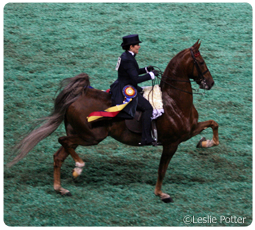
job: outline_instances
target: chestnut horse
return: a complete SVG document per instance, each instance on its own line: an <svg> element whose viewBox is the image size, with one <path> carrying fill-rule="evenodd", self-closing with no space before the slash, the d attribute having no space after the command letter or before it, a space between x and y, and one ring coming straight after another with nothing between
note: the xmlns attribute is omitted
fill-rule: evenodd
<svg viewBox="0 0 255 230"><path fill-rule="evenodd" d="M112 106L110 94L90 87L89 78L87 74L82 73L72 78L63 81L66 85L55 100L55 105L53 113L48 117L42 119L44 122L40 127L34 130L15 147L18 154L7 166L10 166L16 163L24 157L36 144L56 130L59 125L64 121L67 135L59 138L58 141L62 145L54 155L54 190L64 195L72 195L69 191L61 187L61 167L68 154L75 160L75 167L72 174L75 178L80 175L85 164L75 151L78 145L86 146L97 145L108 136L128 145L137 146L141 139L141 135L132 132L127 128L124 120L120 118L112 118L102 119L92 123L88 123L87 116L94 111L104 110ZM158 140L163 146L163 150L158 170L158 176L154 193L158 196L165 202L171 202L172 198L167 193L163 193L161 189L163 180L169 163L180 143L189 139L209 127L213 130L213 140L201 139L197 147L201 147L205 148L215 146L219 144L218 133L218 124L213 120L198 122L198 113L193 104L193 97L190 79L192 79L203 89L210 90L214 84L213 79L199 51L200 44L198 40L192 47L184 50L177 54L169 63L163 74L160 85L162 92L162 96L164 108L164 114L155 120L158 132Z"/></svg>

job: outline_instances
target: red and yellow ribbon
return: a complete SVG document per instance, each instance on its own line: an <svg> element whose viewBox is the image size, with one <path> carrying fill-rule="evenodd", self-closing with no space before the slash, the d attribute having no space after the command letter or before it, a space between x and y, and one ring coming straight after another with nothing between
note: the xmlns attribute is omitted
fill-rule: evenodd
<svg viewBox="0 0 255 230"><path fill-rule="evenodd" d="M130 85L126 85L123 89L122 92L125 98L125 99L122 104L111 107L103 111L97 111L90 113L88 117L87 116L88 122L91 122L103 117L113 117L117 116L119 112L125 108L132 100L137 94L137 92L135 88L134 87Z"/></svg>
<svg viewBox="0 0 255 230"><path fill-rule="evenodd" d="M132 100L132 99L127 103L123 104L114 106L107 109L103 111L97 111L90 113L88 117L87 116L88 122L91 122L96 120L102 117L113 117L117 116L117 114L127 106Z"/></svg>

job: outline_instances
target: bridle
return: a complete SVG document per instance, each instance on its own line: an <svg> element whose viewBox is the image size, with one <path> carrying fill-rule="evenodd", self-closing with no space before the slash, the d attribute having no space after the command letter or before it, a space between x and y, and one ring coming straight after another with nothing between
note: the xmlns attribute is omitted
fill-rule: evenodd
<svg viewBox="0 0 255 230"><path fill-rule="evenodd" d="M210 71L207 68L206 71L202 72L198 63L196 57L200 56L200 52L198 51L199 52L195 53L195 55L191 47L190 49L191 55L193 59L193 64L192 75L195 76L193 75L194 71L194 67L196 67L198 74L199 75L193 78L193 79L196 83L200 84L201 83L204 85L206 85L205 79L204 75L208 72Z"/></svg>
<svg viewBox="0 0 255 230"><path fill-rule="evenodd" d="M190 50L190 51L193 61L192 76L195 76L193 75L195 66L199 75L193 78L193 80L198 84L203 84L205 87L206 85L206 83L204 75L208 72L209 72L208 68L206 71L202 72L198 63L196 57L200 56L200 52L195 53L195 55L191 47ZM174 86L168 82L167 83L164 79L163 81L163 73L159 67L153 66L155 68L159 71L159 75L161 75L156 77L166 84L180 91L190 94L197 94L204 95L204 93L193 92L194 90L197 91L197 90L192 88L192 92L191 92L184 90L181 89ZM168 80L180 82L190 82L190 80L180 80L172 78L167 78Z"/></svg>

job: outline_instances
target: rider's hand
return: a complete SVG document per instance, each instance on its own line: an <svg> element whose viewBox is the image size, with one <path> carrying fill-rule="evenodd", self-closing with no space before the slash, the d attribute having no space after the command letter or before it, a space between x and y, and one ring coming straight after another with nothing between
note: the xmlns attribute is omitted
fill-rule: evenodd
<svg viewBox="0 0 255 230"><path fill-rule="evenodd" d="M156 76L159 76L159 71L158 71L154 69L150 72L154 72L152 73Z"/></svg>
<svg viewBox="0 0 255 230"><path fill-rule="evenodd" d="M152 72L150 71L154 70L154 67L150 65L146 67L148 72Z"/></svg>
<svg viewBox="0 0 255 230"><path fill-rule="evenodd" d="M154 69L155 70L150 71L149 73L150 75L152 80L154 80L156 75L157 77L159 74L159 72L158 71Z"/></svg>

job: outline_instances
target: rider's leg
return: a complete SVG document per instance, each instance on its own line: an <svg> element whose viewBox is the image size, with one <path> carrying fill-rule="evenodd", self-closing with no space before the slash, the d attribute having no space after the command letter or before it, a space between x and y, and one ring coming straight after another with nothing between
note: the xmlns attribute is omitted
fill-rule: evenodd
<svg viewBox="0 0 255 230"><path fill-rule="evenodd" d="M147 100L140 94L138 94L138 102L137 109L141 110L143 112L142 117L142 137L141 144L143 145L150 144L154 141L152 137L151 136L151 120L153 109L151 105L148 100Z"/></svg>

